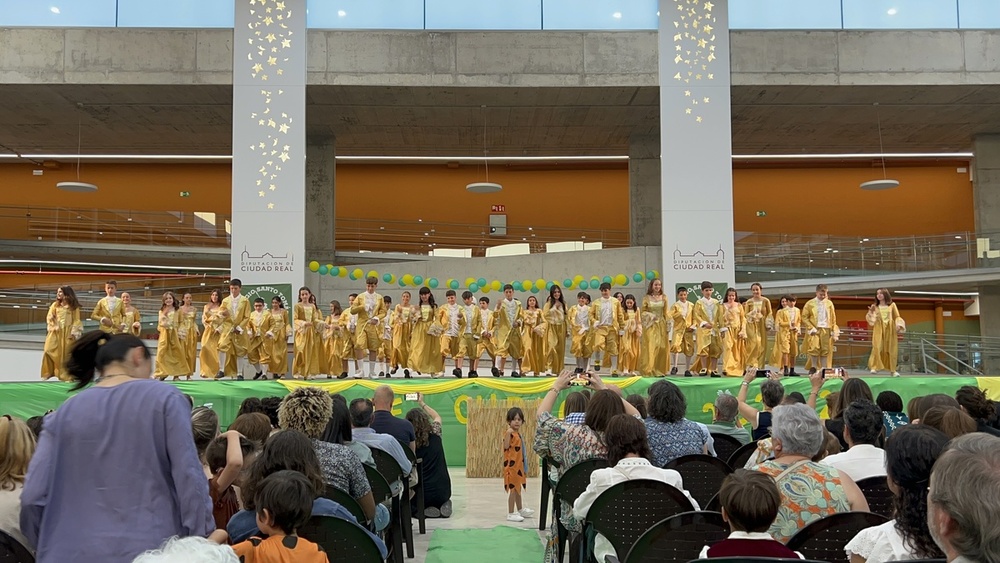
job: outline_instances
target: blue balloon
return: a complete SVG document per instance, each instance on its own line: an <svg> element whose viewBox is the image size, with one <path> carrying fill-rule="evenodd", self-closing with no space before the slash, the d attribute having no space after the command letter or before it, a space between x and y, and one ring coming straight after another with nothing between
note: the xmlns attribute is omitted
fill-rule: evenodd
<svg viewBox="0 0 1000 563"><path fill-rule="evenodd" d="M554 284L555 286L554 282L550 281L549 280L546 284L545 288L549 291Z"/></svg>
<svg viewBox="0 0 1000 563"><path fill-rule="evenodd" d="M479 285L476 283L471 283L468 288L470 292L475 293L479 290Z"/></svg>
<svg viewBox="0 0 1000 563"><path fill-rule="evenodd" d="M414 276L413 277L413 283L415 286L419 286L423 283L423 279L422 276L416 275Z"/></svg>
<svg viewBox="0 0 1000 563"><path fill-rule="evenodd" d="M539 292L539 288L537 286L533 286L531 290L530 289L531 293L537 293Z"/></svg>
<svg viewBox="0 0 1000 563"><path fill-rule="evenodd" d="M452 279L448 284L450 289L457 290L459 287L459 282L456 280Z"/></svg>
<svg viewBox="0 0 1000 563"><path fill-rule="evenodd" d="M519 281L515 281L510 285L512 285L514 290L517 291L524 291L523 288L523 284Z"/></svg>
<svg viewBox="0 0 1000 563"><path fill-rule="evenodd" d="M478 287L483 287L487 285L487 281L486 279L481 277L476 282Z"/></svg>
<svg viewBox="0 0 1000 563"><path fill-rule="evenodd" d="M329 270L326 265L321 265L318 270L319 275L326 275L330 271Z"/></svg>
<svg viewBox="0 0 1000 563"><path fill-rule="evenodd" d="M582 280L579 284L579 289L584 290L588 289L588 283L586 280Z"/></svg>

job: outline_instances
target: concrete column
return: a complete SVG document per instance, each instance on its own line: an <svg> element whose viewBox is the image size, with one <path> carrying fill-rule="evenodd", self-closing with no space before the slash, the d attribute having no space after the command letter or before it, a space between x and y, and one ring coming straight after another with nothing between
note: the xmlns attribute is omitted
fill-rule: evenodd
<svg viewBox="0 0 1000 563"><path fill-rule="evenodd" d="M661 200L660 140L658 135L634 135L630 138L629 155L630 240L630 246L660 246L662 241L661 216Z"/></svg>
<svg viewBox="0 0 1000 563"><path fill-rule="evenodd" d="M977 234L977 257L975 266L992 267L1000 266L1000 258L991 258L1000 248L1000 134L977 135L973 142L973 149L975 153L973 182L975 223ZM980 334L986 337L1000 337L1000 284L979 285ZM1000 373L1000 359L987 354L984 358L984 372L991 375Z"/></svg>
<svg viewBox="0 0 1000 563"><path fill-rule="evenodd" d="M316 260L322 263L334 262L335 244L335 139L331 137L307 139L306 159L305 206L304 226L306 254L307 260Z"/></svg>

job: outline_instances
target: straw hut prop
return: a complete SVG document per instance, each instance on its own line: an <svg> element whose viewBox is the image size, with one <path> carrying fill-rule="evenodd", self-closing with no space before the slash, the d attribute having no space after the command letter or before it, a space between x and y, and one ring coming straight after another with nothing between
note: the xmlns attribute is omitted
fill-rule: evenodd
<svg viewBox="0 0 1000 563"><path fill-rule="evenodd" d="M535 435L537 423L536 411L541 400L531 400L527 401L517 398L506 399L498 401L495 396L486 401L481 398L467 399L468 422L467 427L467 445L466 476L476 478L501 478L503 461L502 438L507 428L506 415L509 408L516 406L521 408L525 414L525 420L520 432L527 449L528 477L536 477L540 476L539 458L531 448Z"/></svg>

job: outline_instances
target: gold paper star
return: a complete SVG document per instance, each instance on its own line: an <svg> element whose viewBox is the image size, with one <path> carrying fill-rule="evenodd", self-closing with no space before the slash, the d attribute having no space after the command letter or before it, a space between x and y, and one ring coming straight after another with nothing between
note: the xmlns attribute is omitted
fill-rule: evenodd
<svg viewBox="0 0 1000 563"><path fill-rule="evenodd" d="M679 33L678 34L674 34L676 35L673 37L674 42L679 41L682 39L682 35Z"/></svg>
<svg viewBox="0 0 1000 563"><path fill-rule="evenodd" d="M273 33L269 33L265 38L269 43L273 43L276 39L276 37Z"/></svg>
<svg viewBox="0 0 1000 563"><path fill-rule="evenodd" d="M265 191L258 191L259 197L264 197L265 195Z"/></svg>
<svg viewBox="0 0 1000 563"><path fill-rule="evenodd" d="M675 50L678 52L682 51L682 47L679 44L675 46Z"/></svg>
<svg viewBox="0 0 1000 563"><path fill-rule="evenodd" d="M709 80L714 80L714 74L711 73L707 75Z"/></svg>
<svg viewBox="0 0 1000 563"><path fill-rule="evenodd" d="M686 108L685 111L686 114L691 114L692 112L691 108Z"/></svg>
<svg viewBox="0 0 1000 563"><path fill-rule="evenodd" d="M674 75L674 79L679 80L681 80L681 74L679 72Z"/></svg>
<svg viewBox="0 0 1000 563"><path fill-rule="evenodd" d="M704 4L704 8L708 11L711 12L714 5L710 1L706 1Z"/></svg>
<svg viewBox="0 0 1000 563"><path fill-rule="evenodd" d="M263 20L266 26L270 26L275 21L270 17L272 16L268 16Z"/></svg>
<svg viewBox="0 0 1000 563"><path fill-rule="evenodd" d="M710 102L710 98L709 97L705 97L704 99L703 97L703 102L707 104L708 103Z"/></svg>
<svg viewBox="0 0 1000 563"><path fill-rule="evenodd" d="M274 209L275 206L274 203L268 203L267 207L269 208L267 209Z"/></svg>
<svg viewBox="0 0 1000 563"><path fill-rule="evenodd" d="M675 21L673 23L675 26L675 28L679 28L679 22Z"/></svg>
<svg viewBox="0 0 1000 563"><path fill-rule="evenodd" d="M268 80L268 75L264 74L261 75L261 80L266 81Z"/></svg>
<svg viewBox="0 0 1000 563"><path fill-rule="evenodd" d="M272 183L273 184L270 184L268 189L271 191L275 191L276 189L276 185Z"/></svg>
<svg viewBox="0 0 1000 563"><path fill-rule="evenodd" d="M266 148L265 147L265 143L264 142L260 142L259 144L259 148L262 149Z"/></svg>
<svg viewBox="0 0 1000 563"><path fill-rule="evenodd" d="M285 8L285 3L282 1L278 2L277 2L275 6L277 10L284 10Z"/></svg>
<svg viewBox="0 0 1000 563"><path fill-rule="evenodd" d="M256 185L259 186L262 184L262 180L258 179L257 181L256 179Z"/></svg>
<svg viewBox="0 0 1000 563"><path fill-rule="evenodd" d="M276 70L277 75L283 75L283 69L280 68Z"/></svg>
<svg viewBox="0 0 1000 563"><path fill-rule="evenodd" d="M279 157L279 159L283 162L287 162L290 158L287 152L282 152Z"/></svg>
<svg viewBox="0 0 1000 563"><path fill-rule="evenodd" d="M287 133L289 129L288 125L284 123L282 123L278 128L281 133Z"/></svg>
<svg viewBox="0 0 1000 563"><path fill-rule="evenodd" d="M689 90L687 90L683 92L686 97L690 97L691 96L691 92Z"/></svg>
<svg viewBox="0 0 1000 563"><path fill-rule="evenodd" d="M701 121L702 123L702 118L701 116L697 116L696 119L696 121L700 123Z"/></svg>
<svg viewBox="0 0 1000 563"><path fill-rule="evenodd" d="M264 119L260 119L259 121L258 119L258 125L262 126L265 125L265 121Z"/></svg>
<svg viewBox="0 0 1000 563"><path fill-rule="evenodd" d="M272 119L268 119L267 121L267 125L272 128L276 127L276 122Z"/></svg>
<svg viewBox="0 0 1000 563"><path fill-rule="evenodd" d="M702 76L702 74L698 73L700 74L696 74L695 78L697 79L695 80L701 80Z"/></svg>
<svg viewBox="0 0 1000 563"><path fill-rule="evenodd" d="M288 145L284 145L282 150L287 151L291 150L290 149L290 146Z"/></svg>
<svg viewBox="0 0 1000 563"><path fill-rule="evenodd" d="M707 34L711 33L712 29L715 29L710 25L705 25L703 28L703 32Z"/></svg>
<svg viewBox="0 0 1000 563"><path fill-rule="evenodd" d="M699 47L704 48L707 46L707 43L705 39L703 38L701 39L699 39L698 44Z"/></svg>
<svg viewBox="0 0 1000 563"><path fill-rule="evenodd" d="M675 58L674 60L675 64L676 64L680 63L683 59L683 58L679 53Z"/></svg>
<svg viewBox="0 0 1000 563"><path fill-rule="evenodd" d="M291 43L289 39L282 39L281 44L282 48L289 48Z"/></svg>
<svg viewBox="0 0 1000 563"><path fill-rule="evenodd" d="M707 59L710 62L716 59L714 53L710 53Z"/></svg>
<svg viewBox="0 0 1000 563"><path fill-rule="evenodd" d="M713 45L709 47L709 50L714 52L715 50L715 46Z"/></svg>
<svg viewBox="0 0 1000 563"><path fill-rule="evenodd" d="M277 61L276 57L270 57L267 59L267 63L272 66L276 65Z"/></svg>
<svg viewBox="0 0 1000 563"><path fill-rule="evenodd" d="M261 64L260 63L256 63L252 68L254 72L255 73L259 73L262 69L263 68Z"/></svg>

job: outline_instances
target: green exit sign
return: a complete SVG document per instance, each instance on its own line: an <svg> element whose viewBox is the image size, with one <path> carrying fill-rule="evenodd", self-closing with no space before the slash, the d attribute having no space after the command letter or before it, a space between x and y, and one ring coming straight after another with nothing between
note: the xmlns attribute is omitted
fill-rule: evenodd
<svg viewBox="0 0 1000 563"><path fill-rule="evenodd" d="M756 211L756 216L759 217L764 217L767 215L766 211Z"/></svg>
<svg viewBox="0 0 1000 563"><path fill-rule="evenodd" d="M190 195L191 195L189 191L181 191L180 193L180 197L190 197Z"/></svg>

